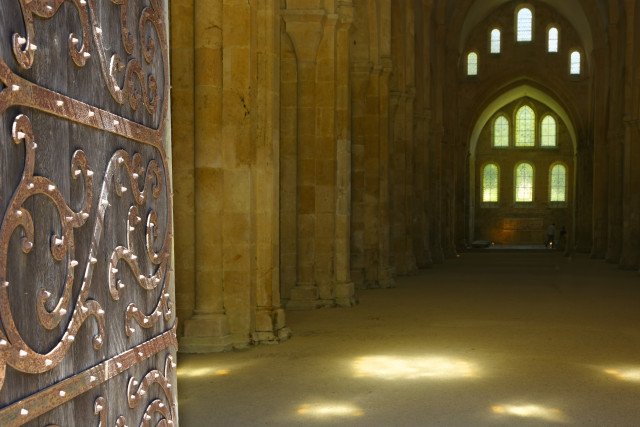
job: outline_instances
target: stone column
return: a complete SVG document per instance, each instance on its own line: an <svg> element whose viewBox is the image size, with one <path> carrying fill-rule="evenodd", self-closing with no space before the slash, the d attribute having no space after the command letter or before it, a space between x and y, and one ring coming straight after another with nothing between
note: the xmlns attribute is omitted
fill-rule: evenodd
<svg viewBox="0 0 640 427"><path fill-rule="evenodd" d="M381 57L382 68L379 80L379 99L380 103L379 116L379 173L378 177L379 183L379 200L378 211L379 233L378 247L379 261L377 271L377 282L380 287L386 288L395 286L393 278L393 272L389 262L390 250L389 184L390 180L389 167L389 127L390 119L389 114L390 96L389 83L389 77L392 70L392 62L390 57Z"/></svg>
<svg viewBox="0 0 640 427"><path fill-rule="evenodd" d="M316 229L314 278L317 285L322 306L328 307L335 306L335 268L336 206L337 199L336 188L337 171L336 98L337 85L336 70L337 61L336 50L336 32L339 15L332 13L326 13L322 20L323 35L319 45L316 57L316 69L315 104L316 108L315 139L315 205Z"/></svg>
<svg viewBox="0 0 640 427"><path fill-rule="evenodd" d="M365 194L366 172L365 166L366 162L366 147L368 143L370 130L372 126L371 118L368 112L368 107L371 63L357 63L352 65L351 72L352 94L352 148L351 152L352 158L352 171L351 176L352 192L351 203L352 207L351 216L351 242L350 246L351 256L351 277L357 287L365 287L365 276L366 260L365 237L366 233L365 226L366 198Z"/></svg>
<svg viewBox="0 0 640 427"><path fill-rule="evenodd" d="M255 268L251 268L255 287L255 302L253 342L272 342L289 338L290 331L285 327L285 314L280 304L279 255L279 118L280 104L278 95L280 91L280 43L279 6L270 0L258 0L256 4L253 18L257 30L252 36L252 55L255 59L251 72L251 85L254 89L253 96L256 100L252 114L251 139L256 142L255 163L252 175L254 224L251 240L255 243Z"/></svg>
<svg viewBox="0 0 640 427"><path fill-rule="evenodd" d="M289 36L284 31L284 25L281 25L280 70L281 75L280 88L280 225L280 287L283 299L288 300L290 296L290 290L295 287L296 282L297 238L297 131L297 62L293 45Z"/></svg>
<svg viewBox="0 0 640 427"><path fill-rule="evenodd" d="M570 240L577 252L588 253L591 251L593 222L592 218L593 200L593 144L583 141L579 146L574 164L576 169L576 219L574 225L574 238Z"/></svg>
<svg viewBox="0 0 640 427"><path fill-rule="evenodd" d="M405 136L406 152L406 176L405 181L406 185L405 198L405 207L406 211L404 228L405 238L405 247L404 247L406 263L406 274L412 275L417 273L416 257L414 250L413 240L414 218L412 214L414 201L416 194L414 187L414 114L415 88L409 85L407 92L405 111L406 117L406 132ZM410 64L410 68L413 68L413 58Z"/></svg>
<svg viewBox="0 0 640 427"><path fill-rule="evenodd" d="M350 59L349 33L353 20L353 4L351 0L340 2L338 11L340 16L337 28L336 43L336 124L337 139L336 144L336 170L335 235L335 291L336 303L340 306L351 306L357 303L354 284L351 280L350 249L351 215L351 126Z"/></svg>
<svg viewBox="0 0 640 427"><path fill-rule="evenodd" d="M608 144L606 128L607 108L611 108L606 103L609 82L604 77L607 73L607 61L609 57L607 49L603 46L594 50L593 59L594 65L594 103L595 107L594 120L594 159L593 202L593 243L591 254L592 258L604 258L607 250L608 208L608 178L609 156L611 148Z"/></svg>
<svg viewBox="0 0 640 427"><path fill-rule="evenodd" d="M172 160L174 199L174 227L176 294L177 315L180 320L192 317L195 304L195 227L193 207L195 206L194 191L194 166L194 38L194 7L193 0L186 1L171 3L171 73L173 86L171 91L172 121L180 125L172 125L172 140L175 145ZM184 322L180 321L177 326L181 329L179 335L183 336Z"/></svg>
<svg viewBox="0 0 640 427"><path fill-rule="evenodd" d="M405 77L404 90L406 94L405 103L405 126L406 168L405 215L404 231L405 235L405 244L406 274L415 274L417 270L413 241L414 224L413 207L416 194L414 186L414 143L415 139L414 128L414 107L416 96L416 49L415 45L416 37L416 31L415 24L416 16L419 12L418 2L405 0L404 7L405 36L404 41L404 59Z"/></svg>
<svg viewBox="0 0 640 427"><path fill-rule="evenodd" d="M624 122L625 126L624 184L623 191L623 232L622 249L620 261L621 267L631 269L637 268L640 251L640 195L638 195L638 188L640 188L640 174L637 170L637 166L640 162L640 133L638 128L639 120L630 116L625 116Z"/></svg>
<svg viewBox="0 0 640 427"><path fill-rule="evenodd" d="M636 52L637 46L635 0L625 0L626 28L625 83L625 100L624 123L625 134L623 208L623 237L620 264L622 268L637 268L640 249L640 194L638 190L640 186L640 172L637 167L640 162L640 141L638 129L638 106L640 100L636 93L638 89L636 80L638 59Z"/></svg>
<svg viewBox="0 0 640 427"><path fill-rule="evenodd" d="M444 124L444 98L443 89L446 76L444 63L445 59L446 25L439 23L435 32L435 54L432 60L435 72L433 77L434 85L434 102L432 106L433 116L433 123L429 145L430 169L430 192L429 196L431 209L429 213L430 223L431 252L434 263L442 263L444 259L443 240L444 236L442 229L446 221L443 209L443 199L446 195L443 186L443 171L446 172L442 165L446 160L446 154L443 149Z"/></svg>
<svg viewBox="0 0 640 427"><path fill-rule="evenodd" d="M367 107L366 124L366 138L364 146L364 159L363 171L364 175L363 204L364 233L363 240L365 261L364 270L365 275L364 280L365 287L370 288L379 287L379 271L382 261L379 247L382 231L382 219L380 215L380 196L381 192L380 163L382 157L380 143L380 133L381 125L380 108L381 104L380 93L380 83L382 71L381 66L374 66L371 70L365 103ZM388 228L388 216L385 211L386 223ZM388 251L386 260L388 264Z"/></svg>
<svg viewBox="0 0 640 427"><path fill-rule="evenodd" d="M195 240L195 308L193 317L185 321L184 337L181 342L181 351L190 352L222 351L231 347L228 321L223 303L222 252L222 223L223 207L222 203L223 185L221 166L222 116L222 2L215 0L196 0L194 13L195 53L195 89L194 93L195 109Z"/></svg>
<svg viewBox="0 0 640 427"><path fill-rule="evenodd" d="M605 257L606 261L617 264L620 260L622 241L622 190L623 186L622 179L623 172L624 134L621 128L624 105L621 101L623 97L624 67L621 62L623 51L620 46L621 40L618 21L610 24L608 32L610 47L609 99L618 99L618 102L610 102L608 115L609 119L607 124L608 130L607 134L609 153L608 159L609 163L607 179L608 185L607 192L608 226L607 249Z"/></svg>
<svg viewBox="0 0 640 427"><path fill-rule="evenodd" d="M316 242L316 123L316 59L320 42L324 33L322 23L324 11L300 10L287 10L282 12L288 34L293 42L297 58L298 96L298 108L297 191L297 258L296 285L290 292L290 298L287 308L294 309L306 309L322 307L322 303L315 278Z"/></svg>

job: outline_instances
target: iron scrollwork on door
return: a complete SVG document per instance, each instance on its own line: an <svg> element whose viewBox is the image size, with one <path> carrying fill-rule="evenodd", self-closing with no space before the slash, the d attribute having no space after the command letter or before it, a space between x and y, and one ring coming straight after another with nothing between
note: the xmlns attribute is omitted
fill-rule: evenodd
<svg viewBox="0 0 640 427"><path fill-rule="evenodd" d="M80 396L93 402L93 407L73 407L83 426L91 415L99 426L133 424L166 426L177 425L175 378L176 324L171 276L172 222L170 171L165 148L169 93L165 3L159 0L9 0L0 13L0 25L12 25L12 16L21 18L5 48L0 50L0 119L0 140L8 170L0 184L11 184L12 191L0 196L0 207L5 207L0 229L0 426L10 426L44 422L48 425L70 425L65 410L55 411ZM51 58L65 38L67 58ZM11 172L22 161L22 171ZM63 22L76 31L64 30Z"/></svg>

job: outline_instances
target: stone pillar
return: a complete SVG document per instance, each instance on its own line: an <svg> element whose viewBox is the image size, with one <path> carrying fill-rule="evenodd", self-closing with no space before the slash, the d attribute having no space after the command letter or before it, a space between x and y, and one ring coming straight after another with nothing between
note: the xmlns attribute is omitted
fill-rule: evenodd
<svg viewBox="0 0 640 427"><path fill-rule="evenodd" d="M280 250L280 286L283 300L288 300L290 296L290 290L295 287L296 282L297 238L297 131L297 62L294 48L290 38L284 30L284 25L281 25L281 39L280 58L281 70L280 93Z"/></svg>
<svg viewBox="0 0 640 427"><path fill-rule="evenodd" d="M336 68L337 58L336 33L339 16L333 13L323 15L322 24L322 38L317 50L315 77L316 75L315 98L316 114L315 121L315 204L316 228L314 279L317 284L322 305L328 307L335 306L335 269L336 207L337 197L336 188L337 170L336 97L337 83Z"/></svg>
<svg viewBox="0 0 640 427"><path fill-rule="evenodd" d="M383 224L380 212L380 197L381 193L380 164L382 156L381 152L380 133L381 124L380 109L381 104L380 93L380 83L382 71L381 67L375 65L370 73L369 84L365 103L368 107L366 137L364 148L364 160L363 171L364 175L363 204L364 234L363 238L364 254L364 283L366 288L378 287L382 284L378 282L382 259L380 253L380 242ZM388 215L385 211L386 222L388 228ZM388 251L387 253L386 263L388 267Z"/></svg>
<svg viewBox="0 0 640 427"><path fill-rule="evenodd" d="M607 262L618 264L620 260L622 245L622 191L624 187L622 180L624 159L624 135L615 128L608 135L610 153L609 154L608 193L608 233L606 259ZM614 122L610 121L610 127Z"/></svg>
<svg viewBox="0 0 640 427"><path fill-rule="evenodd" d="M443 165L446 160L446 153L443 149L444 124L444 84L446 75L445 70L445 59L446 25L439 23L435 32L435 54L432 60L435 72L433 78L434 83L433 123L431 132L429 153L430 161L430 192L429 196L431 209L429 213L430 223L431 252L434 263L442 263L444 259L444 251L443 247L444 235L442 229L446 221L443 209L443 200L446 196L444 189L443 172L447 172Z"/></svg>
<svg viewBox="0 0 640 427"><path fill-rule="evenodd" d="M351 152L352 158L352 165L351 181L352 187L351 204L352 208L351 215L351 241L350 245L351 277L356 287L365 287L365 274L367 254L365 247L365 240L366 232L365 225L367 198L365 193L366 187L366 150L372 125L368 107L371 63L356 63L351 66L352 100L352 148Z"/></svg>
<svg viewBox="0 0 640 427"><path fill-rule="evenodd" d="M317 231L316 202L317 198L316 189L316 149L316 72L318 48L324 34L323 27L324 12L315 10L282 10L287 32L293 43L297 57L298 101L297 124L297 254L296 286L290 291L290 299L286 308L295 309L306 309L317 308L323 306L315 277L316 245Z"/></svg>
<svg viewBox="0 0 640 427"><path fill-rule="evenodd" d="M416 11L416 20L415 29L420 32L415 39L416 65L415 79L416 83L416 98L414 104L414 159L413 163L414 175L414 213L413 244L417 268L430 268L433 263L431 256L429 240L429 220L427 213L430 208L428 201L429 185L429 161L428 150L431 115L429 108L431 101L431 49L430 38L432 28L430 24L432 7L431 0L425 0Z"/></svg>
<svg viewBox="0 0 640 427"><path fill-rule="evenodd" d="M255 166L252 170L252 182L254 202L251 207L254 214L251 242L255 242L255 268L251 269L255 291L254 331L252 335L252 341L257 343L278 341L289 338L290 331L285 325L285 314L280 304L279 255L279 141L280 43L279 6L270 0L259 0L254 7L255 11L253 18L257 29L252 38L256 59L253 63L251 80L256 102L252 114L251 139L256 142L255 155Z"/></svg>
<svg viewBox="0 0 640 427"><path fill-rule="evenodd" d="M625 133L623 207L623 237L620 264L622 268L637 268L640 249L640 194L638 190L640 186L640 172L637 167L640 162L640 137L638 127L638 106L640 100L637 94L637 57L636 50L637 46L635 1L625 0L626 28L625 83L625 98L624 127Z"/></svg>
<svg viewBox="0 0 640 427"><path fill-rule="evenodd" d="M222 351L231 348L231 340L228 321L223 303L222 250L222 223L223 207L222 203L223 185L221 150L222 134L222 2L215 0L196 0L194 13L195 19L194 27L195 61L195 89L194 93L195 111L195 278L195 308L193 317L185 321L184 337L181 341L181 351L190 352Z"/></svg>
<svg viewBox="0 0 640 427"><path fill-rule="evenodd" d="M630 116L625 116L624 122L625 126L624 184L623 193L623 232L622 249L620 261L621 268L637 269L640 252L640 196L637 189L640 188L640 174L637 169L636 165L640 164L640 133L638 128L639 120Z"/></svg>
<svg viewBox="0 0 640 427"><path fill-rule="evenodd" d="M576 215L573 234L574 238L569 241L577 252L584 253L591 253L593 222L592 216L593 202L593 144L584 141L579 144L578 152L574 163L576 170ZM579 136L580 140L584 138Z"/></svg>
<svg viewBox="0 0 640 427"><path fill-rule="evenodd" d="M591 254L592 258L604 258L607 250L608 212L608 178L609 156L611 149L608 142L606 127L607 111L608 106L606 101L609 83L605 77L607 73L608 50L603 46L594 50L593 59L594 65L594 102L595 108L594 119L594 151L593 196L593 244Z"/></svg>
<svg viewBox="0 0 640 427"><path fill-rule="evenodd" d="M351 213L351 118L350 69L350 58L349 33L353 20L353 5L350 0L341 2L338 10L340 18L337 26L336 43L336 124L337 139L336 144L336 180L335 223L335 291L336 303L340 306L351 306L357 303L354 284L351 280L350 251Z"/></svg>
<svg viewBox="0 0 640 427"><path fill-rule="evenodd" d="M389 98L390 93L389 88L389 76L392 70L392 63L390 57L381 57L382 67L379 79L379 97L380 105L379 109L380 113L379 126L379 173L378 177L379 185L379 201L378 210L379 232L378 248L379 260L377 271L377 278L378 286L385 288L396 286L393 279L393 272L389 262L390 248L389 184L390 180L389 167L389 125L390 121L389 110L390 101Z"/></svg>
<svg viewBox="0 0 640 427"><path fill-rule="evenodd" d="M429 210L427 211L429 223L430 250L433 262L437 264L444 262L444 253L442 245L442 188L442 128L434 125L437 128L430 133L429 154L429 185L428 204Z"/></svg>
<svg viewBox="0 0 640 427"><path fill-rule="evenodd" d="M171 73L173 86L171 91L172 121L172 140L174 144L172 164L174 199L174 244L177 314L179 319L188 319L192 316L195 304L195 251L194 214L193 209L195 205L194 192L194 158L194 32L194 7L193 0L171 3ZM178 324L180 337L183 335L184 322L181 320Z"/></svg>
<svg viewBox="0 0 640 427"><path fill-rule="evenodd" d="M406 211L404 228L405 244L406 274L413 274L417 273L416 259L413 242L414 222L413 209L416 192L414 186L414 143L415 139L414 128L414 107L416 96L416 41L416 29L415 24L416 16L419 12L418 2L405 0L404 5L404 21L405 25L404 50L404 60L405 76L404 80L405 104L405 134L406 156L406 173L405 180L406 186L404 206Z"/></svg>
<svg viewBox="0 0 640 427"><path fill-rule="evenodd" d="M623 112L623 100L624 67L621 62L623 51L620 46L621 40L618 21L610 24L608 33L610 45L609 99L617 99L619 102L611 102L609 107L607 128L608 132L607 136L609 153L608 160L607 216L608 220L606 262L619 264L622 244L622 192L623 186L622 179L623 173L624 133L621 129Z"/></svg>

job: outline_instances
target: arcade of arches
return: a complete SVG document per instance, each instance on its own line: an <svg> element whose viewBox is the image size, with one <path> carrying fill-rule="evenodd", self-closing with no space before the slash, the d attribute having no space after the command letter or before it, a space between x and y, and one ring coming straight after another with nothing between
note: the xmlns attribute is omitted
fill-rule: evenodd
<svg viewBox="0 0 640 427"><path fill-rule="evenodd" d="M175 275L182 352L218 351L288 338L286 310L355 305L359 289L394 286L394 278L447 261L479 240L500 244L542 244L546 229L552 222L567 229L566 251L585 252L625 268L638 268L640 257L640 167L640 30L640 9L633 0L481 0L188 0L170 2L172 77L172 159L175 195Z"/></svg>

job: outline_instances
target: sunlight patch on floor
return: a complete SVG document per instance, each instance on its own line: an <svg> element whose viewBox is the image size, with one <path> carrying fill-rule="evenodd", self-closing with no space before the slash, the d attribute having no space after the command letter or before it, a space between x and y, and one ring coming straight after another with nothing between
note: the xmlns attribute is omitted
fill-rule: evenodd
<svg viewBox="0 0 640 427"><path fill-rule="evenodd" d="M620 380L627 381L636 382L640 382L640 367L627 367L623 368L613 368L605 369L604 372L615 377Z"/></svg>
<svg viewBox="0 0 640 427"><path fill-rule="evenodd" d="M439 356L415 357L371 356L357 358L353 364L354 372L354 377L374 377L393 380L403 379L436 378L452 379L455 378L474 378L479 377L479 370L476 365L468 361Z"/></svg>
<svg viewBox="0 0 640 427"><path fill-rule="evenodd" d="M523 418L537 418L548 422L561 423L568 423L569 421L563 411L557 409L534 404L526 404L522 405L497 405L492 407L491 409L494 414L508 416L515 416Z"/></svg>
<svg viewBox="0 0 640 427"><path fill-rule="evenodd" d="M361 409L349 404L341 403L317 403L313 404L305 404L301 405L297 412L299 415L303 415L318 418L343 417L359 417L364 415L364 413Z"/></svg>
<svg viewBox="0 0 640 427"><path fill-rule="evenodd" d="M207 366L203 367L179 367L177 371L178 378L190 378L211 376L215 376L228 375L231 371L230 369L226 369L214 366Z"/></svg>

